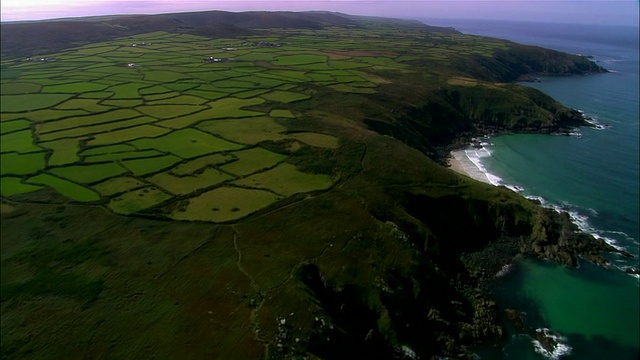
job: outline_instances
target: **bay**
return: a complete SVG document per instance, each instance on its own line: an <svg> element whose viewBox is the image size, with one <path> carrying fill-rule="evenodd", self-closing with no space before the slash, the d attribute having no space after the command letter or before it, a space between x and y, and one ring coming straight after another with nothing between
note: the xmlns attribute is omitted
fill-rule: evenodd
<svg viewBox="0 0 640 360"><path fill-rule="evenodd" d="M602 129L581 128L572 136L526 135L506 135L490 139L491 145L480 151L469 149L467 166L480 165L473 174L487 176L497 184L517 186L524 196L540 198L545 205L569 212L581 228L635 254L637 258L629 259L614 255L610 256L611 269L605 269L582 261L580 269L568 269L549 262L527 259L515 263L510 273L495 282L493 290L501 308L517 308L532 328L552 330L562 345L555 354L536 350L533 337L511 329L508 340L497 350L480 351L481 358L496 359L529 359L552 358L575 359L637 359L640 353L639 306L638 278L621 271L628 266L638 267L639 211L638 174L639 170L638 83L638 27L522 23L486 21L449 21L445 23L466 33L503 38L518 42L547 47L566 52L591 56L594 61L613 72L602 74L568 77L544 77L540 83L522 84L537 88L570 107L580 110L606 128ZM446 25L438 22L426 20L429 24Z"/></svg>

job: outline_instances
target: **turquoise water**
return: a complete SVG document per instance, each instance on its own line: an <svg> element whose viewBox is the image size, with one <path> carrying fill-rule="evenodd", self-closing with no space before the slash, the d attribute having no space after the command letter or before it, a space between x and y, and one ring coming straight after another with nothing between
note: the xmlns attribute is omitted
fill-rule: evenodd
<svg viewBox="0 0 640 360"><path fill-rule="evenodd" d="M505 185L516 185L523 188L523 195L541 197L546 205L569 211L583 230L604 238L636 255L634 260L611 255L612 269L605 269L583 262L577 271L546 262L528 259L515 264L509 274L497 280L493 289L500 306L518 308L526 313L525 318L533 328L547 328L563 338L561 342L568 347L554 355L536 353L530 336L512 333L502 349L480 353L486 359L537 359L546 358L581 359L639 359L639 280L619 270L627 266L638 267L639 211L638 42L638 28L551 24L478 22L449 23L463 32L505 38L515 41L548 47L567 52L590 55L611 73L576 77L544 78L542 83L524 84L541 90L568 106L581 110L607 128L603 130L583 128L578 136L511 135L498 137L488 140L493 144L482 151L469 153L472 159L481 163L483 170L496 176L493 180Z"/></svg>

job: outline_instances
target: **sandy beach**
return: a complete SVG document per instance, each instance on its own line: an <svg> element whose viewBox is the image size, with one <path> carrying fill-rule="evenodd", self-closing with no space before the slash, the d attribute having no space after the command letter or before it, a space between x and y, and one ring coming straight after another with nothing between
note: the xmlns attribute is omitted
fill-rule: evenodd
<svg viewBox="0 0 640 360"><path fill-rule="evenodd" d="M461 162L456 158L455 153L451 152L449 159L450 169L458 173L466 176L470 176L465 170Z"/></svg>

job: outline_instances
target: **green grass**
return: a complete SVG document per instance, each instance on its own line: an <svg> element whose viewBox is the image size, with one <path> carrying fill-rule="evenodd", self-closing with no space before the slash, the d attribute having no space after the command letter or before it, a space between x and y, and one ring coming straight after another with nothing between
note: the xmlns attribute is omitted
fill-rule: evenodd
<svg viewBox="0 0 640 360"><path fill-rule="evenodd" d="M220 169L226 172L239 176L243 176L271 167L286 159L286 156L269 151L259 147L231 153L233 156L237 157L237 161L221 166Z"/></svg>
<svg viewBox="0 0 640 360"><path fill-rule="evenodd" d="M224 120L217 120L207 121L197 125L198 128L208 132L236 142L247 144L256 144L262 141L269 140L278 140L286 137L280 133L288 130L273 119L268 117L255 117L251 118Z"/></svg>
<svg viewBox="0 0 640 360"><path fill-rule="evenodd" d="M33 192L42 189L42 186L28 184L22 183L22 178L14 177L0 177L0 194L3 196L9 196L26 193Z"/></svg>
<svg viewBox="0 0 640 360"><path fill-rule="evenodd" d="M188 204L174 211L169 217L180 220L193 220L217 222L225 222L239 219L257 211L274 203L281 198L276 195L265 191L232 187L224 187L206 192L197 197L188 199Z"/></svg>
<svg viewBox="0 0 640 360"><path fill-rule="evenodd" d="M110 99L102 101L102 104L112 107L129 108L139 106L143 104L145 102L141 99L120 99L122 100L114 99L112 100Z"/></svg>
<svg viewBox="0 0 640 360"><path fill-rule="evenodd" d="M3 95L0 98L0 109L4 112L21 112L49 108L58 104L68 99L74 95L70 94L36 94L14 95Z"/></svg>
<svg viewBox="0 0 640 360"><path fill-rule="evenodd" d="M81 155L84 156L88 156L106 154L122 152L128 152L137 150L133 146L125 144L120 144L116 145L102 146L84 150Z"/></svg>
<svg viewBox="0 0 640 360"><path fill-rule="evenodd" d="M53 141L39 143L39 146L53 151L48 160L48 166L54 166L70 164L80 161L78 153L80 150L80 138L73 139L64 139Z"/></svg>
<svg viewBox="0 0 640 360"><path fill-rule="evenodd" d="M254 82L242 81L234 79L229 79L227 80L223 80L217 81L211 84L214 88L222 88L221 91L225 88L248 89L253 89L251 88L257 85Z"/></svg>
<svg viewBox="0 0 640 360"><path fill-rule="evenodd" d="M196 82L180 82L176 83L170 83L164 84L165 87L171 89L175 91L182 92L186 90L192 89L201 85L200 83ZM190 75L189 77L188 75L189 79L191 79Z"/></svg>
<svg viewBox="0 0 640 360"><path fill-rule="evenodd" d="M261 94L265 93L269 91L268 89L256 89L258 90L253 90L245 91L237 93L234 93L233 96L240 99L246 99L253 98Z"/></svg>
<svg viewBox="0 0 640 360"><path fill-rule="evenodd" d="M294 194L328 189L333 183L329 176L320 174L310 174L301 172L296 169L293 164L283 163L272 169L252 175L246 178L233 182L233 184L251 187L271 190L273 192L286 196L290 196Z"/></svg>
<svg viewBox="0 0 640 360"><path fill-rule="evenodd" d="M49 141L63 138L76 137L113 131L119 129L136 127L136 126L157 121L155 119L148 117L139 117L133 119L121 121L107 122L99 125L78 127L59 131L46 133L39 135L39 139L42 141Z"/></svg>
<svg viewBox="0 0 640 360"><path fill-rule="evenodd" d="M216 185L228 180L233 179L233 177L214 168L207 168L193 175L178 177L168 172L164 172L153 176L147 179L148 181L169 192L176 195L186 195L200 189Z"/></svg>
<svg viewBox="0 0 640 360"><path fill-rule="evenodd" d="M36 93L40 91L41 85L36 83L26 82L9 82L0 84L0 94L5 95L16 95L23 94Z"/></svg>
<svg viewBox="0 0 640 360"><path fill-rule="evenodd" d="M48 170L51 173L58 176L75 182L84 184L93 183L109 178L119 176L127 171L115 163L105 163L103 164L79 165L56 168Z"/></svg>
<svg viewBox="0 0 640 360"><path fill-rule="evenodd" d="M91 163L100 162L115 161L129 159L137 159L141 158L156 157L164 154L155 150L144 150L142 151L137 151L123 152L104 154L89 156L85 157L84 160L85 163Z"/></svg>
<svg viewBox="0 0 640 360"><path fill-rule="evenodd" d="M141 138L158 137L171 131L168 129L150 125L142 125L133 128L111 131L111 132L94 135L94 139L87 142L87 146L94 146L115 144L137 139Z"/></svg>
<svg viewBox="0 0 640 360"><path fill-rule="evenodd" d="M125 215L139 212L161 203L167 200L171 199L171 195L167 194L152 186L148 186L140 189L129 191L110 200L108 207L116 213Z"/></svg>
<svg viewBox="0 0 640 360"><path fill-rule="evenodd" d="M216 153L217 154L208 155L188 161L175 167L170 172L178 176L182 176L191 175L201 170L210 166L218 165L230 162L236 158L228 154Z"/></svg>
<svg viewBox="0 0 640 360"><path fill-rule="evenodd" d="M200 97L185 95L170 98L152 101L147 101L146 104L151 105L161 104L170 105L174 104L181 105L200 105L208 101Z"/></svg>
<svg viewBox="0 0 640 360"><path fill-rule="evenodd" d="M262 104L265 100L258 98L245 99L229 98L219 100L208 103L216 113L215 118L233 118L248 117L261 115L264 113L253 111L243 110L242 107L252 106Z"/></svg>
<svg viewBox="0 0 640 360"><path fill-rule="evenodd" d="M34 144L33 141L32 131L29 128L24 130L18 131L12 133L6 134L0 136L0 152L4 153L7 152L11 152L26 153L33 152L42 151L42 149Z"/></svg>
<svg viewBox="0 0 640 360"><path fill-rule="evenodd" d="M98 124L109 123L120 120L126 120L141 116L138 112L128 109L118 109L106 113L75 117L43 123L36 126L39 135L41 134L84 126L94 125Z"/></svg>
<svg viewBox="0 0 640 360"><path fill-rule="evenodd" d="M275 109L270 112L269 116L276 118L278 117L283 118L295 118L295 117L291 112L291 111L284 109Z"/></svg>
<svg viewBox="0 0 640 360"><path fill-rule="evenodd" d="M56 109L65 110L69 110L78 109L85 110L92 113L101 112L107 111L113 109L111 106L105 106L97 103L100 100L90 99L71 99L57 106L56 105Z"/></svg>
<svg viewBox="0 0 640 360"><path fill-rule="evenodd" d="M261 95L262 98L272 101L276 102L289 103L308 99L311 97L305 94L287 91L276 90L266 94Z"/></svg>
<svg viewBox="0 0 640 360"><path fill-rule="evenodd" d="M78 95L79 98L94 99L105 99L110 97L114 95L114 92L106 91L102 91L104 92L86 92Z"/></svg>
<svg viewBox="0 0 640 360"><path fill-rule="evenodd" d="M9 153L4 153L0 154L0 175L26 175L35 173L45 167L45 152L24 154L20 154L13 152Z"/></svg>
<svg viewBox="0 0 640 360"><path fill-rule="evenodd" d="M229 95L225 92L210 91L202 90L188 90L186 93L190 95L196 96L196 97L209 100L217 100L227 96Z"/></svg>
<svg viewBox="0 0 640 360"><path fill-rule="evenodd" d="M93 185L92 188L97 191L104 196L110 196L121 193L147 186L147 184L135 178L124 176L126 177L118 177L109 179L97 184Z"/></svg>
<svg viewBox="0 0 640 360"><path fill-rule="evenodd" d="M195 113L202 110L208 109L208 107L199 105L142 105L135 109L142 113L159 119L168 119Z"/></svg>
<svg viewBox="0 0 640 360"><path fill-rule="evenodd" d="M245 146L221 139L201 131L193 129L184 129L182 130L177 130L166 135L152 139L141 139L131 142L137 149L155 149L177 155L183 158L192 158L216 152L239 150Z"/></svg>
<svg viewBox="0 0 640 360"><path fill-rule="evenodd" d="M158 157L138 159L124 160L120 162L135 175L140 176L162 171L163 170L172 166L183 160L173 155L166 155Z"/></svg>
<svg viewBox="0 0 640 360"><path fill-rule="evenodd" d="M9 132L20 130L29 129L32 123L30 121L22 119L17 119L19 120L4 121L0 122L0 134L5 134Z"/></svg>
<svg viewBox="0 0 640 360"><path fill-rule="evenodd" d="M333 60L329 62L330 66L336 69L344 70L347 69L351 69L369 67L372 65L370 64L365 63L350 61L337 61Z"/></svg>
<svg viewBox="0 0 640 360"><path fill-rule="evenodd" d="M152 82L169 83L184 79L188 79L191 77L188 75L176 72L166 71L146 71L144 75L144 80Z"/></svg>
<svg viewBox="0 0 640 360"><path fill-rule="evenodd" d="M77 83L71 83L59 85L48 85L43 88L42 93L64 93L75 94L87 92L97 91L101 91L107 88L109 86L95 83L87 83L79 82Z"/></svg>
<svg viewBox="0 0 640 360"><path fill-rule="evenodd" d="M111 99L135 99L140 97L139 90L141 88L147 87L149 85L147 84L128 83L128 84L117 85L107 88L108 92L109 91L115 92Z"/></svg>
<svg viewBox="0 0 640 360"><path fill-rule="evenodd" d="M85 116L91 114L84 110L64 110L46 109L38 110L22 114L15 114L16 118L21 117L29 119L39 123L53 121L60 119L65 118L76 116Z"/></svg>
<svg viewBox="0 0 640 360"><path fill-rule="evenodd" d="M26 182L38 185L45 185L52 188L62 195L77 201L88 202L96 201L100 200L100 195L92 190L69 181L44 173L30 178Z"/></svg>
<svg viewBox="0 0 640 360"><path fill-rule="evenodd" d="M155 85L139 89L138 93L142 96L152 95L161 94L171 93L173 91L167 87L160 85Z"/></svg>
<svg viewBox="0 0 640 360"><path fill-rule="evenodd" d="M180 96L179 92L170 91L172 92L168 92L157 94L145 95L144 98L145 102L149 103L154 102L160 100L162 100L174 98Z"/></svg>

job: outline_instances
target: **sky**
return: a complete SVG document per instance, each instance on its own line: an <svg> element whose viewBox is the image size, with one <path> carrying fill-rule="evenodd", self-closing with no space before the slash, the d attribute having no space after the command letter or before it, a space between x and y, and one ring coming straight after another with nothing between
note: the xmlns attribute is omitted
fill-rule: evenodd
<svg viewBox="0 0 640 360"><path fill-rule="evenodd" d="M1 0L0 5L1 21L35 20L98 15L131 14L149 14L175 12L217 10L232 11L264 10L269 11L283 10L288 11L322 10L343 12L351 14L420 19L481 19L594 24L611 25L627 25L638 26L639 0L459 0L439 1L435 0L391 1L351 0L302 0L290 1L268 0L257 1L235 0L214 1L198 0Z"/></svg>

